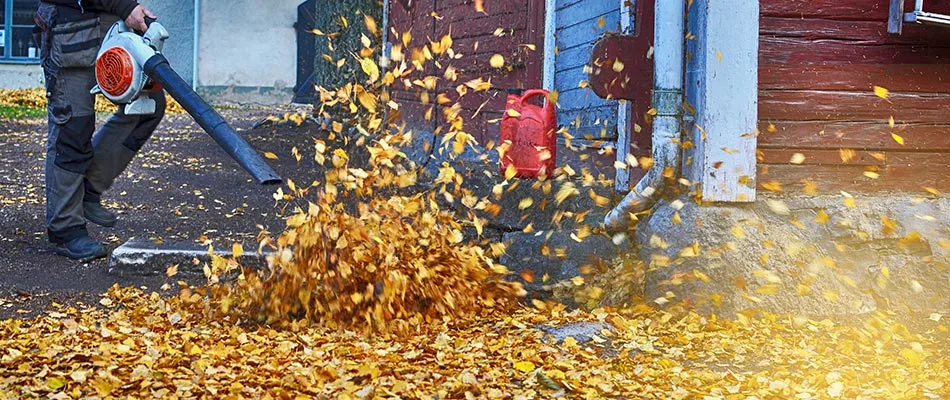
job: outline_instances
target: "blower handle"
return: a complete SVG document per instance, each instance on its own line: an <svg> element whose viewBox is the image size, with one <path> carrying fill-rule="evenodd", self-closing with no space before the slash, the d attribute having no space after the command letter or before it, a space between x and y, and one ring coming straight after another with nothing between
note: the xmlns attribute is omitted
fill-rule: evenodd
<svg viewBox="0 0 950 400"><path fill-rule="evenodd" d="M167 60L162 54L155 54L145 63L144 68L145 73L154 80L161 83L164 88L195 120L220 146L260 184L265 185L281 184L282 179L244 139L208 104L172 69Z"/></svg>
<svg viewBox="0 0 950 400"><path fill-rule="evenodd" d="M152 23L156 22L158 18L153 18L146 16L144 16L144 21L146 25L146 30L151 27ZM134 32L140 36L144 36L146 32L144 31L133 30Z"/></svg>

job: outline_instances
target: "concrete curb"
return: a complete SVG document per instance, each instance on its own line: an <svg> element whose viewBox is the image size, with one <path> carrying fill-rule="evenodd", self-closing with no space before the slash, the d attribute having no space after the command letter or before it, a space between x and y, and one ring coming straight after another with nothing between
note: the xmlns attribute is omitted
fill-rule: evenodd
<svg viewBox="0 0 950 400"><path fill-rule="evenodd" d="M109 260L109 274L121 276L152 276L165 274L167 267L178 264L178 275L189 276L204 276L203 266L211 263L212 258L207 247L196 243L184 243L156 244L150 241L138 240L132 240L116 248L112 253ZM266 258L274 252L266 251L262 254L248 252L238 258L238 262L244 267L256 269L266 268L267 264ZM233 253L229 250L221 250L215 249L214 255L230 258Z"/></svg>

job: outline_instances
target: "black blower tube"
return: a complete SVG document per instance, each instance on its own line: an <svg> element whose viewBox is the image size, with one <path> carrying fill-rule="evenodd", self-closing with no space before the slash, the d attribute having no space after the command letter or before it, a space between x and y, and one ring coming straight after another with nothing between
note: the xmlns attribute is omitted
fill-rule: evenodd
<svg viewBox="0 0 950 400"><path fill-rule="evenodd" d="M255 179L259 184L268 185L280 184L283 180L240 135L208 104L173 70L164 56L160 54L155 54L144 64L144 71L148 76L161 84L164 88L227 153Z"/></svg>

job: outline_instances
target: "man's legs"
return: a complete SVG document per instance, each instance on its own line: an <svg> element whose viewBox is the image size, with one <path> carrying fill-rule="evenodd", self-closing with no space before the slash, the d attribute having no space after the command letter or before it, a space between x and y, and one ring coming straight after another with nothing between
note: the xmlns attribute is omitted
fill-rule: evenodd
<svg viewBox="0 0 950 400"><path fill-rule="evenodd" d="M93 158L93 149L91 138L95 127L94 96L88 93L96 81L93 68L61 68L48 56L44 62L47 85L49 125L46 166L47 229L50 242L60 245L57 251L72 258L93 258L105 255L101 245L89 238L82 212L82 201L84 194L83 178Z"/></svg>
<svg viewBox="0 0 950 400"><path fill-rule="evenodd" d="M150 137L163 118L166 103L163 90L150 93L150 97L156 101L156 113L148 115L126 115L123 108L116 112L96 133L92 140L94 149L91 164L85 174L84 195L86 218L95 223L106 226L115 226L115 216L100 206L102 194L111 187L117 177L124 171L136 154Z"/></svg>

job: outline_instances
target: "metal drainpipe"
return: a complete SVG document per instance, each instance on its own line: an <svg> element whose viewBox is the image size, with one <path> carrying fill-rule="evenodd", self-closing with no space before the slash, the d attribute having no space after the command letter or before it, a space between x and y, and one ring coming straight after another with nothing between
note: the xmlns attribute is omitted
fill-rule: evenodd
<svg viewBox="0 0 950 400"><path fill-rule="evenodd" d="M654 205L657 197L664 189L666 175L679 176L681 168L681 157L680 146L683 93L685 41L685 0L657 0L655 5L654 72L653 106L657 113L653 120L652 151L654 163L647 173L637 184L605 218L605 227L608 232L620 232L629 229L633 220L633 215L648 209Z"/></svg>
<svg viewBox="0 0 950 400"><path fill-rule="evenodd" d="M193 67L192 86L192 90L197 91L199 79L198 78L199 64L198 66L199 58L199 48L200 42L199 38L200 30L200 17L201 19L200 8L201 5L200 0L194 0L193 44Z"/></svg>
<svg viewBox="0 0 950 400"><path fill-rule="evenodd" d="M390 20L389 22L390 14L389 16L390 6L390 0L383 0L382 19L381 38L382 48L380 62L380 67L384 72L388 69L390 65L392 44L389 40L388 35Z"/></svg>
<svg viewBox="0 0 950 400"><path fill-rule="evenodd" d="M543 69L542 88L552 92L555 88L555 79L556 69L555 48L557 44L556 38L557 4L557 0L545 0L545 14L544 31L543 54Z"/></svg>

